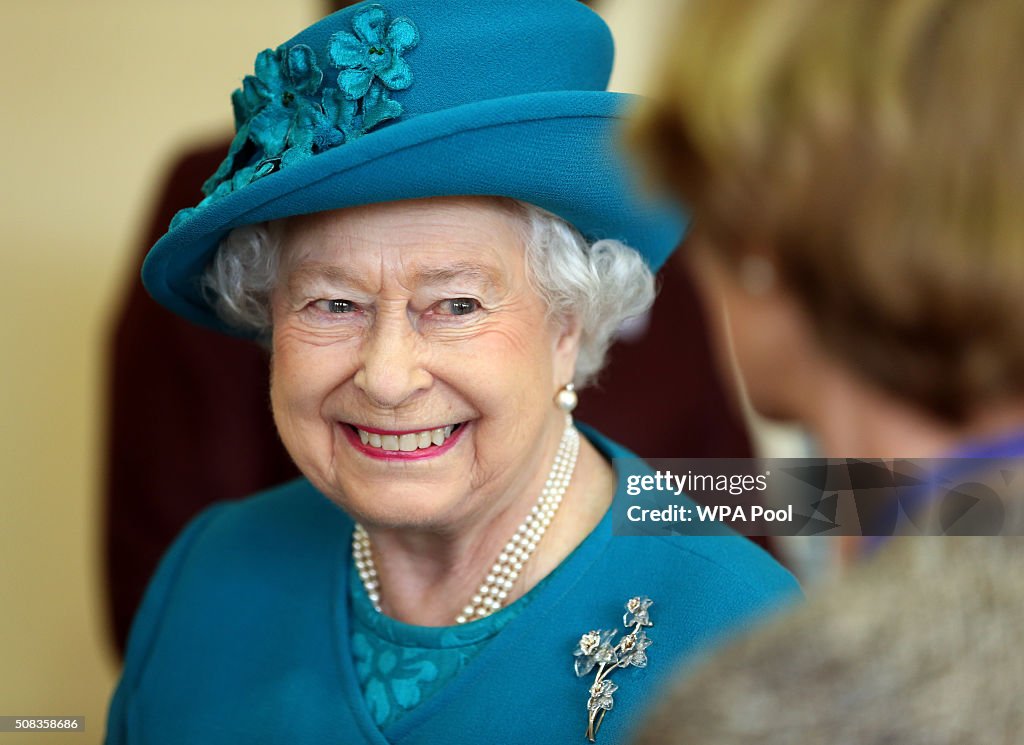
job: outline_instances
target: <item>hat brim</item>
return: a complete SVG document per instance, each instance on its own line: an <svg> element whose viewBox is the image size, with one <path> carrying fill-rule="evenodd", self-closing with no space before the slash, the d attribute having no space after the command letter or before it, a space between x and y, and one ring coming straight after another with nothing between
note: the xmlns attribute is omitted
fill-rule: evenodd
<svg viewBox="0 0 1024 745"><path fill-rule="evenodd" d="M617 131L635 96L600 91L574 92L557 91L482 101L401 120L346 144L291 165L205 206L164 235L148 254L142 270L144 285L159 303L194 322L233 335L246 334L223 323L205 301L198 281L221 240L236 226L365 204L440 196L493 195L509 197L533 204L566 219L590 240L609 238L620 240L638 250L653 269L660 267L682 237L685 223L673 209L644 200L626 165L617 142Z"/></svg>

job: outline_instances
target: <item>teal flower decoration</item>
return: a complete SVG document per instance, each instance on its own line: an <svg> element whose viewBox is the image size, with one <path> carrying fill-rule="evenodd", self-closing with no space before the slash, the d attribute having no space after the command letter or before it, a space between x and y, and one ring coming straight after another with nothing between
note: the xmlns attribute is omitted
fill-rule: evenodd
<svg viewBox="0 0 1024 745"><path fill-rule="evenodd" d="M294 92L309 95L313 95L318 91L323 79L323 73L317 63L315 54L311 48L303 44L298 44L288 49L284 59L284 70L285 78L292 84Z"/></svg>
<svg viewBox="0 0 1024 745"><path fill-rule="evenodd" d="M231 96L236 132L226 156L214 174L203 185L204 198L196 208L179 211L172 222L172 228L190 219L196 211L260 178L355 139L382 122L400 117L403 106L389 96L390 91L407 89L412 83L412 71L401 55L419 42L418 30L410 20L402 17L389 22L387 12L377 4L357 12L352 20L352 32L337 32L331 37L327 51L334 66L341 68L336 87L326 80L314 49L304 44L263 50L256 58L253 75L247 76Z"/></svg>
<svg viewBox="0 0 1024 745"><path fill-rule="evenodd" d="M256 75L246 76L241 89L235 91L232 97L236 120L236 125L240 126L268 107L284 109L290 109L297 95L314 95L319 89L323 79L323 73L317 62L315 53L308 45L298 44L288 49L265 50L258 55L254 66Z"/></svg>
<svg viewBox="0 0 1024 745"><path fill-rule="evenodd" d="M350 106L343 109L333 107L332 102L325 106L303 99L298 105L293 125L286 139L286 146L281 159L281 167L302 160L342 144L346 138L345 132L339 126L351 127L355 111L355 102L349 102ZM329 100L325 94L325 101Z"/></svg>
<svg viewBox="0 0 1024 745"><path fill-rule="evenodd" d="M203 183L202 192L208 199L218 192L218 189L226 183L230 183L230 177L236 166L236 161L241 161L240 154L245 150L249 140L250 127L248 122L244 122L238 129L235 136L229 146L228 153L215 172ZM206 206L201 202L199 206Z"/></svg>
<svg viewBox="0 0 1024 745"><path fill-rule="evenodd" d="M389 24L387 11L379 5L371 5L355 15L352 22L353 32L336 32L331 38L328 50L333 64L342 70L338 76L338 85L348 98L356 101L367 95L376 80L387 90L404 90L412 84L412 71L401 55L419 42L418 28L407 18L397 18Z"/></svg>
<svg viewBox="0 0 1024 745"><path fill-rule="evenodd" d="M223 195L224 190L219 188L230 178L232 191L243 185L243 175L252 181L277 169L267 167L267 162L279 160L289 146L290 134L300 118L306 123L313 118L302 110L305 98L318 90L323 80L323 72L317 62L315 52L307 45L297 44L288 49L265 50L258 55L254 67L255 74L246 77L241 88L233 93L232 100L237 130L226 157L214 174L204 185L203 190L208 196ZM262 156L254 168L248 169L239 165L250 160L256 152ZM338 145L345 137L339 132L340 138L327 138L323 132L318 132L319 140L330 139Z"/></svg>
<svg viewBox="0 0 1024 745"><path fill-rule="evenodd" d="M368 130L389 119L394 119L402 114L402 105L389 97L385 88L377 83L373 83L362 101L362 126L364 130Z"/></svg>
<svg viewBox="0 0 1024 745"><path fill-rule="evenodd" d="M359 102L348 99L339 89L325 89L322 100L322 104L325 115L334 122L334 125L342 131L348 142L360 136L368 127L358 119L359 109Z"/></svg>

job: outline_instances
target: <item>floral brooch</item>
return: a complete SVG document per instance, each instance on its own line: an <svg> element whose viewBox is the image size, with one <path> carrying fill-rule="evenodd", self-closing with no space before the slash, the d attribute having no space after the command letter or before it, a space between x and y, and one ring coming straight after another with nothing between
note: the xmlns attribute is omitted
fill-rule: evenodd
<svg viewBox="0 0 1024 745"><path fill-rule="evenodd" d="M626 612L623 617L623 624L630 631L613 645L616 630L594 630L584 633L573 652L577 677L583 677L597 667L594 683L589 687L587 740L595 742L597 733L606 713L612 709L614 704L613 694L618 688L617 684L608 679L613 671L630 666L644 668L648 664L646 650L652 643L645 633L645 627L653 626L648 610L654 601L644 596L638 596L630 599L625 605Z"/></svg>

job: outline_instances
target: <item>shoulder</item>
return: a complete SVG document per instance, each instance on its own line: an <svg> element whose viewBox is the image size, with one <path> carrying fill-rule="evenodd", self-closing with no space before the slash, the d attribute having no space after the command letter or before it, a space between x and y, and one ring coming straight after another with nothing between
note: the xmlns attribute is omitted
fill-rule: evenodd
<svg viewBox="0 0 1024 745"><path fill-rule="evenodd" d="M230 588L230 595L236 598L266 596L276 587L295 587L323 580L326 569L335 565L339 551L346 547L352 521L303 477L244 499L216 504L193 520L163 560L160 572L174 577L174 599L189 594L188 603L215 602L225 587Z"/></svg>
<svg viewBox="0 0 1024 745"><path fill-rule="evenodd" d="M594 568L602 583L621 586L624 600L635 595L648 595L672 615L691 619L687 626L691 633L710 638L742 625L748 620L762 618L801 598L800 587L792 574L756 545L741 536L675 537L651 536L611 536L601 558Z"/></svg>
<svg viewBox="0 0 1024 745"><path fill-rule="evenodd" d="M190 521L161 561L160 572L186 573L191 569L226 571L236 565L244 565L250 572L254 562L295 558L336 545L339 535L349 531L351 521L342 511L321 494L303 477L242 499L215 503Z"/></svg>
<svg viewBox="0 0 1024 745"><path fill-rule="evenodd" d="M107 741L112 744L139 740L134 728L145 726L150 732L195 730L204 717L215 717L225 700L240 701L270 685L263 677L267 670L286 670L298 660L318 660L306 672L328 675L330 670L331 615L352 522L303 478L240 501L217 503L193 519L164 556L146 592L129 636L124 670L110 707ZM195 721L181 722L181 710L193 712ZM243 680L263 686L250 689L238 684ZM292 701L287 690L281 691L282 701ZM174 736L175 742L200 740ZM290 679L286 676L281 684L288 688ZM171 735L155 741L171 742Z"/></svg>
<svg viewBox="0 0 1024 745"><path fill-rule="evenodd" d="M197 634L210 635L245 620L241 617L259 607L269 614L277 603L285 608L302 589L330 586L340 550L345 550L352 521L302 478L245 499L215 504L193 519L162 559L133 624L128 647L128 663L141 666L164 637L184 638Z"/></svg>
<svg viewBox="0 0 1024 745"><path fill-rule="evenodd" d="M768 595L798 592L798 586L792 575L764 550L749 540L723 528L718 535L672 535L622 536L613 541L611 550L617 553L639 551L660 565L671 566L686 565L687 569L747 591L754 595ZM583 424L582 429L590 441L610 460L620 459L620 462L639 463L646 469L646 464L630 451ZM616 501L624 495L626 473L617 467L618 490Z"/></svg>
<svg viewBox="0 0 1024 745"><path fill-rule="evenodd" d="M344 513L313 487L303 476L239 500L219 503L221 510L221 519L238 526L254 527L269 521L277 526L282 519L286 521L285 527L304 525L309 527L319 524L321 520L339 518L345 521L349 520Z"/></svg>
<svg viewBox="0 0 1024 745"><path fill-rule="evenodd" d="M335 505L322 495L304 478L299 478L241 500L219 503L210 510L210 515L202 515L196 521L206 521L201 530L201 543L227 546L264 545L269 542L284 548L299 541L306 545L324 540L334 543L339 531L349 529L352 521Z"/></svg>
<svg viewBox="0 0 1024 745"><path fill-rule="evenodd" d="M748 539L737 535L724 536L663 536L623 537L616 539L615 543L621 551L637 550L666 566L685 566L689 573L706 578L721 587L725 586L756 599L762 598L768 600L776 596L800 595L799 585L791 573L763 549Z"/></svg>
<svg viewBox="0 0 1024 745"><path fill-rule="evenodd" d="M606 584L612 578L632 595L646 594L671 612L692 618L691 631L696 626L704 629L709 636L739 625L745 620L764 616L801 597L800 588L793 575L764 550L746 538L725 530L721 535L611 535L613 519L608 515L604 527L609 536L604 550L594 569ZM587 437L608 459L637 458L631 452L592 430L584 428ZM624 473L618 473L621 482Z"/></svg>

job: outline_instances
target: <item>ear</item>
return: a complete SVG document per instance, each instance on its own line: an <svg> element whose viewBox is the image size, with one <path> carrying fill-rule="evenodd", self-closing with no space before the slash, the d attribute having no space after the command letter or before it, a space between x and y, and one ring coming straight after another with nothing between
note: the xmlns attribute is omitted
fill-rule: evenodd
<svg viewBox="0 0 1024 745"><path fill-rule="evenodd" d="M769 419L787 421L804 418L808 406L822 386L822 364L825 354L814 328L814 320L779 280L770 251L756 247L729 262L707 249L691 254L693 277L709 321L719 370L724 379L740 383L733 392L740 399L742 389L755 411Z"/></svg>
<svg viewBox="0 0 1024 745"><path fill-rule="evenodd" d="M554 322L556 334L553 355L553 368L554 378L553 383L556 391L574 379L579 352L582 329L582 325L579 319L573 315Z"/></svg>

